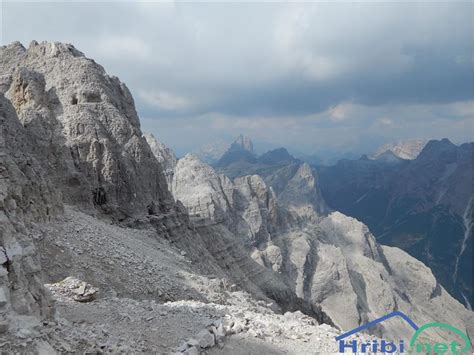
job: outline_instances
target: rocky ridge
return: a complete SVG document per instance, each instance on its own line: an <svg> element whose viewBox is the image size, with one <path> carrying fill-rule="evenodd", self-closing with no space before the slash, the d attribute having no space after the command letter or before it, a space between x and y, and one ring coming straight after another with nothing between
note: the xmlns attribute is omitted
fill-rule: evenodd
<svg viewBox="0 0 474 355"><path fill-rule="evenodd" d="M293 175L279 171L264 178L270 183L275 183L275 189L267 184L261 176L241 176L232 181L224 175L220 175L190 154L177 162L172 191L175 198L184 204L191 216L203 222L221 223L246 242L247 252L262 265L282 275L298 296L310 303L320 306L335 324L344 329L349 329L395 310L402 310L422 324L430 319L444 320L465 329L470 326L470 313L441 287L429 269L420 262L398 249L381 246L363 223L337 212L331 212L322 199L314 173L305 163L293 169ZM402 325L395 323L375 330L376 334L391 334L394 338L408 336ZM235 203L235 196L242 197L242 188L249 186L244 203ZM260 238L249 238L249 230L263 231ZM445 304L450 304L448 313L443 309ZM249 181L259 182L253 188Z"/></svg>
<svg viewBox="0 0 474 355"><path fill-rule="evenodd" d="M140 125L132 97L127 87L115 77L107 75L104 69L72 46L60 43L42 43L32 42L27 50L19 43L1 48L0 65L2 72L2 91L11 102L22 124L30 134L37 157L45 162L46 172L61 191L65 203L80 204L87 208L92 208L94 204L121 219L140 211L153 203L165 209L171 209L172 198L167 189L165 177L140 130Z"/></svg>

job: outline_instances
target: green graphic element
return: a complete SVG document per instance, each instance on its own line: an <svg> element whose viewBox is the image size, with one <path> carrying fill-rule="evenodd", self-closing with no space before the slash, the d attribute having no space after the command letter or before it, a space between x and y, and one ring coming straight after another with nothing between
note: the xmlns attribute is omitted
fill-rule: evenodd
<svg viewBox="0 0 474 355"><path fill-rule="evenodd" d="M471 343L467 335L458 329L448 324L433 322L424 325L419 328L412 337L410 341L410 353L414 352L419 353L423 352L428 353L435 353L442 354L448 352L455 354L461 353L465 353L469 351L471 347ZM460 349L461 344L453 340L450 344L442 343L437 343L432 345L429 343L424 343L416 342L418 337L426 330L434 327L443 328L448 330L458 335L463 339L465 343L464 347Z"/></svg>

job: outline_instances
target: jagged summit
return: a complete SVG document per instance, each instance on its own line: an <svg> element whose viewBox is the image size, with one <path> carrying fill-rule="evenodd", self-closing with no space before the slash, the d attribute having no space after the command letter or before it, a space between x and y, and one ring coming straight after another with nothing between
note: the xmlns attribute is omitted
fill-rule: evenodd
<svg viewBox="0 0 474 355"><path fill-rule="evenodd" d="M22 124L31 132L37 154L47 158L48 173L58 182L57 186L70 203L80 203L88 208L96 205L120 218L142 212L153 201L163 205L172 201L161 168L142 135L139 120L130 91L118 78L108 75L102 67L67 43L32 42L28 49L17 43L0 48L0 65L3 74L0 89L12 103Z"/></svg>
<svg viewBox="0 0 474 355"><path fill-rule="evenodd" d="M240 134L232 144L231 149L233 145L235 150L237 147L248 151L252 153L254 153L253 143L250 137Z"/></svg>
<svg viewBox="0 0 474 355"><path fill-rule="evenodd" d="M29 45L26 49L21 42L17 41L11 43L11 44L0 46L0 50L4 51L4 53L14 53L18 55L35 55L43 55L53 57L64 56L85 57L84 53L76 49L72 44L59 42L53 42L43 41L39 43L35 40L32 40Z"/></svg>

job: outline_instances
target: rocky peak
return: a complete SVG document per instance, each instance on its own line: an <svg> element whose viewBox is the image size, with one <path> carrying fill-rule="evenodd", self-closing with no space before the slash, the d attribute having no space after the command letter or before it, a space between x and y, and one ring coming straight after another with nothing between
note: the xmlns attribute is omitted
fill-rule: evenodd
<svg viewBox="0 0 474 355"><path fill-rule="evenodd" d="M219 167L226 167L234 163L248 163L253 164L257 162L253 148L253 144L251 140L247 136L240 135L231 145L229 149L225 152L219 160L216 165Z"/></svg>
<svg viewBox="0 0 474 355"><path fill-rule="evenodd" d="M26 49L17 43L0 48L0 66L4 74L0 88L12 102L21 122L31 134L37 147L37 155L48 159L45 163L58 188L62 191L66 202L90 208L94 206L121 219L131 215L146 213L148 204L160 205L161 212L171 208L172 202L161 167L143 137L132 97L126 86L115 77L108 75L102 67L68 44L43 42L39 44L34 42Z"/></svg>
<svg viewBox="0 0 474 355"><path fill-rule="evenodd" d="M240 149L246 150L252 153L254 153L253 143L251 139L248 137L241 134L240 134L232 144L232 145L234 148L235 149L239 148Z"/></svg>
<svg viewBox="0 0 474 355"><path fill-rule="evenodd" d="M277 224L278 214L275 195L272 189L268 189L262 178L256 174L237 178L233 181L224 175L217 174L212 167L202 162L194 154L188 154L177 163L173 180L172 189L174 197L186 207L191 217L201 222L210 221L214 223L222 223L237 235L248 241L269 239L269 229L271 224Z"/></svg>
<svg viewBox="0 0 474 355"><path fill-rule="evenodd" d="M221 222L227 217L226 214L230 207L230 201L232 194L228 191L227 187L231 188L231 184L230 180L223 176L219 176L211 167L203 162L195 154L188 154L179 160L176 166L172 183L172 190L174 198L182 203L188 210L189 215L196 219L205 219L217 222Z"/></svg>
<svg viewBox="0 0 474 355"><path fill-rule="evenodd" d="M299 166L297 171L288 182L283 190L278 196L278 200L288 208L296 218L314 220L327 213L329 210L322 196L316 174L307 163L304 163Z"/></svg>

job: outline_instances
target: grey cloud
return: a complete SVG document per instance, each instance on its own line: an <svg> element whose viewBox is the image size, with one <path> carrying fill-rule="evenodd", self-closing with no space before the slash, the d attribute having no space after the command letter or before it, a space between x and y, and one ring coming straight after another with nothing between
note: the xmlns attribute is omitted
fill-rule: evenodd
<svg viewBox="0 0 474 355"><path fill-rule="evenodd" d="M389 115L395 123L403 121L404 117L393 117L403 106L430 105L435 107L474 99L474 58L473 3L414 3L408 2L362 3L248 4L243 3L213 4L125 2L121 3L24 3L3 1L2 42L40 40L56 40L74 43L81 50L106 67L108 72L118 76L132 89L140 115L147 119L147 128L163 131L166 137L176 136L180 125L190 124L212 114L236 121L262 117L276 121L292 119L296 133L302 127L305 144L313 146L309 134L334 134L349 142L350 134L361 140L375 120ZM325 112L345 102L361 105L360 111L349 120L326 119ZM441 114L444 120L462 121L466 119L452 111L449 117L433 109L429 113L412 120L434 120ZM229 134L237 127L230 125L228 129L216 128L207 134ZM284 132L289 130L275 124L276 134L274 139L287 139ZM397 135L421 135L425 132L398 131L392 128ZM320 118L311 122L306 117L319 114ZM466 137L466 132L452 132L459 137ZM375 111L379 112L377 117L367 118Z"/></svg>

